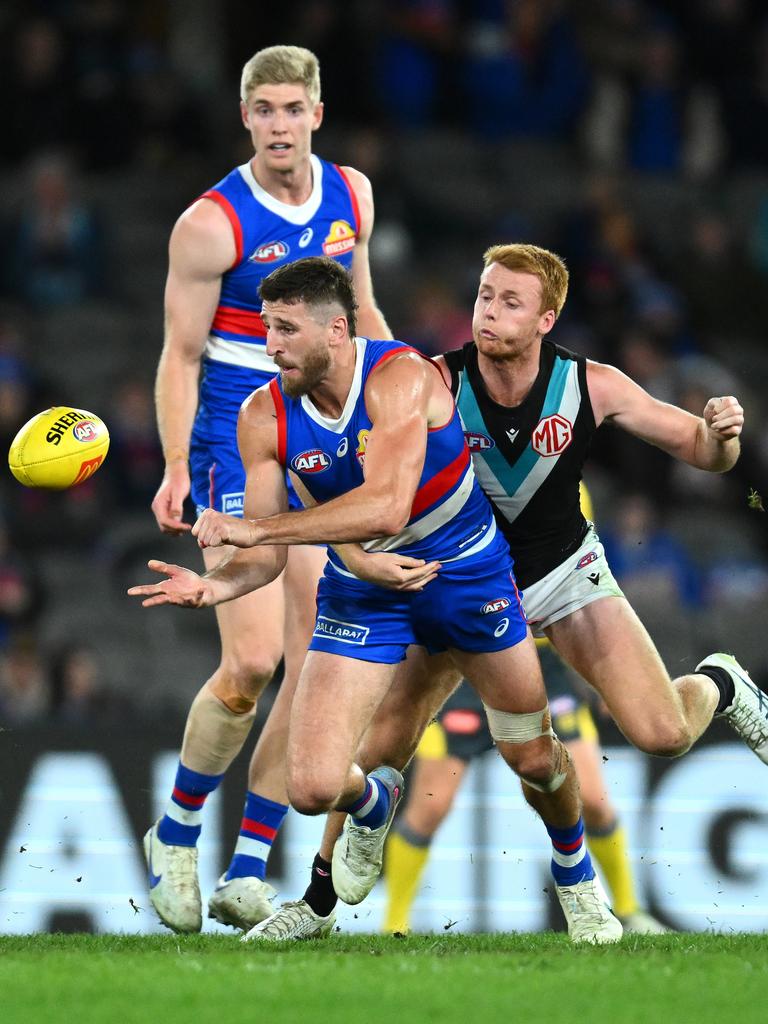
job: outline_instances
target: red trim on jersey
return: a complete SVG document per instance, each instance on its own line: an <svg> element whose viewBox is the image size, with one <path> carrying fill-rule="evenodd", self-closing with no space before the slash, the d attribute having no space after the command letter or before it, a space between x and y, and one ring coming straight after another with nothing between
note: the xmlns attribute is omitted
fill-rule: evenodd
<svg viewBox="0 0 768 1024"><path fill-rule="evenodd" d="M187 805L191 808L196 809L201 808L205 801L208 794L195 795L189 794L174 786L172 793L172 797L178 802L182 804Z"/></svg>
<svg viewBox="0 0 768 1024"><path fill-rule="evenodd" d="M215 491L214 480L216 464L215 462L209 467L209 508L215 508Z"/></svg>
<svg viewBox="0 0 768 1024"><path fill-rule="evenodd" d="M278 830L255 820L243 817L241 825L241 831L246 831L260 836L271 841L275 839Z"/></svg>
<svg viewBox="0 0 768 1024"><path fill-rule="evenodd" d="M211 200L218 204L226 215L232 227L236 249L236 255L232 268L242 261L243 255L243 240L242 227L237 213L228 199L222 194L215 190L209 190L201 195L200 198Z"/></svg>
<svg viewBox="0 0 768 1024"><path fill-rule="evenodd" d="M411 509L410 518L414 518L427 508L437 503L446 493L452 489L465 473L470 463L471 458L467 445L456 458L422 486L417 492Z"/></svg>
<svg viewBox="0 0 768 1024"><path fill-rule="evenodd" d="M353 214L355 219L355 232L359 237L361 219L358 201L355 191L347 175L339 165L334 165L339 174L345 183L348 189L353 210Z"/></svg>
<svg viewBox="0 0 768 1024"><path fill-rule="evenodd" d="M218 305L211 327L212 330L219 330L242 335L266 337L267 330L260 314L254 311L228 306Z"/></svg>
<svg viewBox="0 0 768 1024"><path fill-rule="evenodd" d="M279 462L285 467L286 463L287 443L287 420L283 396L278 384L277 378L273 378L269 384L269 389L273 399L277 416L277 453Z"/></svg>

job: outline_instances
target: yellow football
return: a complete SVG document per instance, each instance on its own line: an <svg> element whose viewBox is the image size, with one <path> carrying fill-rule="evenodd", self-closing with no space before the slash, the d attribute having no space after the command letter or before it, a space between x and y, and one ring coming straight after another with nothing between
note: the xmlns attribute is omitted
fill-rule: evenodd
<svg viewBox="0 0 768 1024"><path fill-rule="evenodd" d="M31 418L18 432L11 445L9 453L9 466L15 478L26 487L60 490L80 484L93 475L105 459L110 441L107 427L99 417L88 411L67 406L58 406L46 410Z"/></svg>

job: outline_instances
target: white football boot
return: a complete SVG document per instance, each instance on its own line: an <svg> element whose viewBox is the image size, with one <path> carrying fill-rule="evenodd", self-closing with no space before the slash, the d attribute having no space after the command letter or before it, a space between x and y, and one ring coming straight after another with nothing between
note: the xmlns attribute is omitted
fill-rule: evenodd
<svg viewBox="0 0 768 1024"><path fill-rule="evenodd" d="M707 657L696 666L696 672L705 667L716 667L724 670L731 676L734 686L734 701L717 716L725 719L732 728L763 763L768 764L768 695L755 685L748 673L733 656L723 653L716 653Z"/></svg>
<svg viewBox="0 0 768 1024"><path fill-rule="evenodd" d="M318 916L304 899L285 903L269 917L254 926L240 940L246 942L259 940L269 942L291 941L325 937L330 933L335 922L336 914L334 909L327 917Z"/></svg>
<svg viewBox="0 0 768 1024"><path fill-rule="evenodd" d="M200 932L202 927L202 908L197 869L198 852L196 847L165 844L157 837L157 821L144 836L143 845L148 871L150 900L162 923L174 931L182 933Z"/></svg>
<svg viewBox="0 0 768 1024"><path fill-rule="evenodd" d="M271 901L276 895L276 890L262 879L255 877L237 877L227 881L223 874L208 902L208 917L230 926L246 931L272 915L274 911Z"/></svg>
<svg viewBox="0 0 768 1024"><path fill-rule="evenodd" d="M387 766L382 766L369 773L385 785L390 794L390 804L387 816L383 824L375 829L356 824L351 815L347 816L342 833L334 847L332 862L332 879L334 888L339 898L349 905L359 904L371 891L382 871L384 844L398 805L403 794L403 777L397 770Z"/></svg>
<svg viewBox="0 0 768 1024"><path fill-rule="evenodd" d="M623 928L624 934L647 935L667 934L673 931L664 925L652 915L646 911L642 910L637 911L619 918Z"/></svg>
<svg viewBox="0 0 768 1024"><path fill-rule="evenodd" d="M593 879L585 880L570 886L555 885L557 895L566 919L570 939L575 943L607 944L615 942L621 939L623 932L621 923L611 912L605 892L599 879L596 875Z"/></svg>

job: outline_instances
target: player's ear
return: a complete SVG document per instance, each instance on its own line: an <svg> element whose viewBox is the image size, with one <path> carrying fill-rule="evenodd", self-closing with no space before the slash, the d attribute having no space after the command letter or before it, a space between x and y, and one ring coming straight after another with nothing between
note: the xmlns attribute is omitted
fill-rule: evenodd
<svg viewBox="0 0 768 1024"><path fill-rule="evenodd" d="M324 105L322 102L318 102L314 107L313 114L312 131L316 131L322 124L324 112Z"/></svg>
<svg viewBox="0 0 768 1024"><path fill-rule="evenodd" d="M347 319L342 313L332 318L328 326L329 328L331 343L334 347L344 342L349 335L349 327Z"/></svg>
<svg viewBox="0 0 768 1024"><path fill-rule="evenodd" d="M250 131L250 127L248 115L248 109L246 104L241 99L240 104L241 119L245 128Z"/></svg>
<svg viewBox="0 0 768 1024"><path fill-rule="evenodd" d="M550 309L541 315L539 323L539 332L542 336L548 334L554 326L556 321L555 311Z"/></svg>

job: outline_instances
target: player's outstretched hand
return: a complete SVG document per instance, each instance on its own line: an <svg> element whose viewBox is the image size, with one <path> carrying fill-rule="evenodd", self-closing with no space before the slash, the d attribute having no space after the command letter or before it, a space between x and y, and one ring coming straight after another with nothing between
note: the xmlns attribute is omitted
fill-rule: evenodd
<svg viewBox="0 0 768 1024"><path fill-rule="evenodd" d="M376 553L365 553L355 560L354 566L347 566L360 578L382 587L399 591L420 591L432 580L436 577L441 564L437 561L429 562L402 555L378 552Z"/></svg>
<svg viewBox="0 0 768 1024"><path fill-rule="evenodd" d="M215 547L223 545L232 545L238 547L249 547L253 544L251 527L249 522L240 518L221 513L209 508L203 511L192 529L192 535L196 538L200 548Z"/></svg>
<svg viewBox="0 0 768 1024"><path fill-rule="evenodd" d="M190 524L184 522L182 518L184 501L190 490L190 480L188 467L186 461L176 461L169 464L151 506L152 511L162 532L178 535L188 532L191 528Z"/></svg>
<svg viewBox="0 0 768 1024"><path fill-rule="evenodd" d="M167 578L158 583L135 586L127 590L128 595L146 598L142 602L144 607L165 604L172 604L194 608L204 607L213 604L211 584L194 571L175 565L156 560L150 560L147 567L158 573L165 574Z"/></svg>
<svg viewBox="0 0 768 1024"><path fill-rule="evenodd" d="M708 401L703 414L705 422L710 431L717 438L724 441L737 437L741 434L744 422L744 411L738 400L733 396L712 398Z"/></svg>

